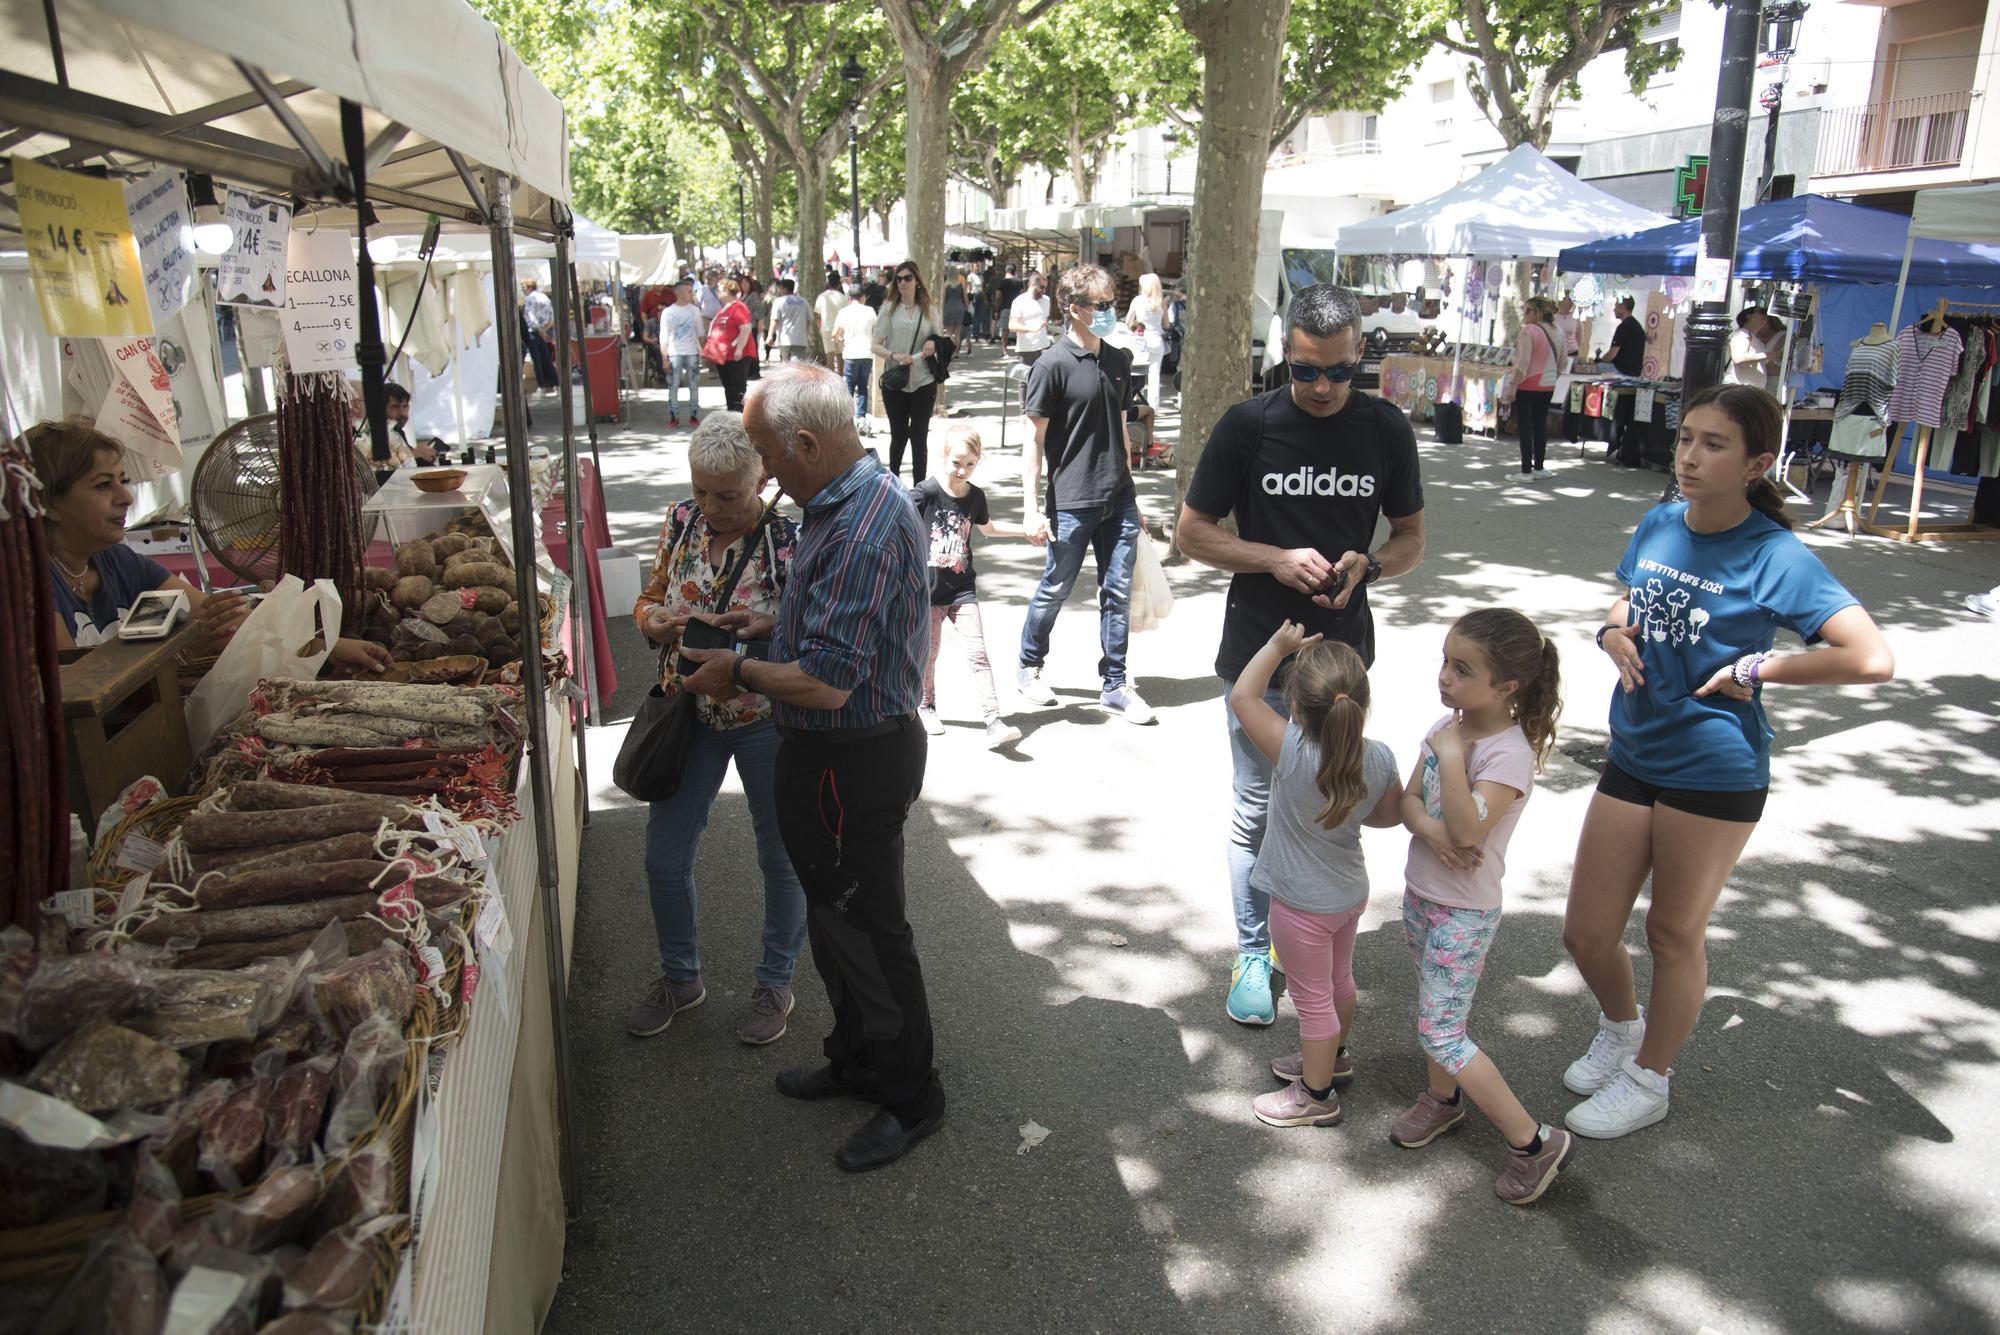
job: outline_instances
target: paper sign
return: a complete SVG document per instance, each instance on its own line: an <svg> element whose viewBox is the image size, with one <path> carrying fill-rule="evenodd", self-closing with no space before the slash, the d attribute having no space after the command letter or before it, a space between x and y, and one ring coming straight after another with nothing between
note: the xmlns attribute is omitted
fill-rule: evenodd
<svg viewBox="0 0 2000 1335"><path fill-rule="evenodd" d="M280 309L285 305L287 247L292 211L289 203L232 189L227 192L222 215L234 232L230 249L221 257L218 270L218 299L220 303Z"/></svg>
<svg viewBox="0 0 2000 1335"><path fill-rule="evenodd" d="M238 315L242 357L248 367L261 369L275 366L282 341L281 326L282 312L257 309L240 309Z"/></svg>
<svg viewBox="0 0 2000 1335"><path fill-rule="evenodd" d="M54 911L64 917L72 927L83 928L91 926L95 917L94 892L88 889L72 889L59 892L52 899Z"/></svg>
<svg viewBox="0 0 2000 1335"><path fill-rule="evenodd" d="M1693 297L1696 302L1726 302L1732 271L1731 261L1728 257L1712 258L1704 257L1697 260Z"/></svg>
<svg viewBox="0 0 2000 1335"><path fill-rule="evenodd" d="M149 883L149 874L142 872L128 882L121 893L116 910L115 919L122 920L138 909L142 902Z"/></svg>
<svg viewBox="0 0 2000 1335"><path fill-rule="evenodd" d="M296 374L356 370L354 346L359 331L356 264L349 236L328 228L309 232L294 230L288 236L283 334L291 371Z"/></svg>
<svg viewBox="0 0 2000 1335"><path fill-rule="evenodd" d="M95 417L96 428L128 448L156 479L180 471L183 461L170 378L153 351L154 341L149 338L106 341L106 354L110 359L115 377Z"/></svg>
<svg viewBox="0 0 2000 1335"><path fill-rule="evenodd" d="M131 229L138 245L144 290L151 309L153 331L187 304L193 290L196 274L195 257L190 249L192 220L184 178L178 170L164 168L127 185L124 192Z"/></svg>
<svg viewBox="0 0 2000 1335"><path fill-rule="evenodd" d="M149 872L156 868L165 857L165 846L135 832L129 834L120 845L114 861L116 866L135 872Z"/></svg>
<svg viewBox="0 0 2000 1335"><path fill-rule="evenodd" d="M145 296L139 256L121 187L115 182L52 169L17 156L12 160L25 245L44 325L52 335L111 336L150 333L153 327Z"/></svg>

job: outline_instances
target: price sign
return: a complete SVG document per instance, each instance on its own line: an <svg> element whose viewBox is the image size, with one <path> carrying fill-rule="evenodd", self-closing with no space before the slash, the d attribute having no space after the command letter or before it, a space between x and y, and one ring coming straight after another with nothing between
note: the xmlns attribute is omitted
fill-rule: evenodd
<svg viewBox="0 0 2000 1335"><path fill-rule="evenodd" d="M288 203L238 190L229 190L224 207L224 218L233 231L231 248L221 257L218 272L219 301L225 304L280 309L285 305L287 247L292 211Z"/></svg>
<svg viewBox="0 0 2000 1335"><path fill-rule="evenodd" d="M195 257L189 246L192 222L184 176L177 170L161 169L126 186L124 193L131 225L140 253L145 298L150 306L154 331L189 302L195 280Z"/></svg>
<svg viewBox="0 0 2000 1335"><path fill-rule="evenodd" d="M25 157L12 158L23 237L44 325L52 335L105 337L152 333L153 325L144 285L139 254L122 188L115 182L52 169Z"/></svg>
<svg viewBox="0 0 2000 1335"><path fill-rule="evenodd" d="M359 334L356 288L356 265L349 236L330 228L308 232L293 230L288 239L284 308L281 316L282 332L292 371L299 374L357 369L354 346Z"/></svg>

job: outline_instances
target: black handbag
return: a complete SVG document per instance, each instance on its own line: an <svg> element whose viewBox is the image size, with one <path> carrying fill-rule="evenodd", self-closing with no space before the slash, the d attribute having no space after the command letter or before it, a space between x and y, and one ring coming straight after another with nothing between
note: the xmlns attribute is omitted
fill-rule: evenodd
<svg viewBox="0 0 2000 1335"><path fill-rule="evenodd" d="M888 392L908 392L911 372L909 364L899 363L889 367L885 370L881 380L881 388ZM909 352L913 357L921 342L923 317L921 310Z"/></svg>
<svg viewBox="0 0 2000 1335"><path fill-rule="evenodd" d="M668 695L660 686L672 646L661 646L654 682L635 714L613 766L612 777L617 787L638 801L667 801L676 795L683 781L697 717L695 695L681 688ZM720 613L726 610L749 560L771 520L778 502L774 497L734 563L724 571L716 607L704 609ZM690 516L683 538L692 533L698 511Z"/></svg>

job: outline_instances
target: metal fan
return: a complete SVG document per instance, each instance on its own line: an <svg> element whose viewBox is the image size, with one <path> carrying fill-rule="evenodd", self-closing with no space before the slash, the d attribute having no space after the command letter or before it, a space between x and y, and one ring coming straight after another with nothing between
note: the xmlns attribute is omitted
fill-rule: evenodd
<svg viewBox="0 0 2000 1335"><path fill-rule="evenodd" d="M198 460L190 488L189 513L203 549L240 578L251 583L277 579L280 514L277 499L279 480L279 427L276 413L251 417L233 424L216 436Z"/></svg>

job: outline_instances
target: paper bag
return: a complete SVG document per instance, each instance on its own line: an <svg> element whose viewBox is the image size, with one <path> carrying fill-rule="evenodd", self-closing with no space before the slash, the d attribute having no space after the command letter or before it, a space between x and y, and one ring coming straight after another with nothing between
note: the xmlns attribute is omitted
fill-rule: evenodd
<svg viewBox="0 0 2000 1335"><path fill-rule="evenodd" d="M298 577L287 575L261 600L225 647L218 660L188 699L186 710L190 740L197 755L205 748L216 732L245 709L248 697L262 678L315 679L326 660L341 625L342 601L331 580L318 580L309 590ZM318 647L308 648L318 636Z"/></svg>

